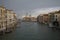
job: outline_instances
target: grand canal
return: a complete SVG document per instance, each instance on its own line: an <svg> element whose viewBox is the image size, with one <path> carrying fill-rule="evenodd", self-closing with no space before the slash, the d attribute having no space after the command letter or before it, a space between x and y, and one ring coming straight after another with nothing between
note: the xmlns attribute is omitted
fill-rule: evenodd
<svg viewBox="0 0 60 40"><path fill-rule="evenodd" d="M16 30L14 32L3 35L0 36L0 40L60 40L60 31L56 30L57 31L54 31L50 28L48 28L48 25L43 24L39 24L36 22L20 22L22 23L18 23Z"/></svg>

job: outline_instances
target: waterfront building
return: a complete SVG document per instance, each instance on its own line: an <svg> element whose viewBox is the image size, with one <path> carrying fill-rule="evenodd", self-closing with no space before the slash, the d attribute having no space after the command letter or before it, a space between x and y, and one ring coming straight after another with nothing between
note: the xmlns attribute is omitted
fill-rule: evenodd
<svg viewBox="0 0 60 40"><path fill-rule="evenodd" d="M31 18L29 17L24 17L23 20L26 21L31 21Z"/></svg>
<svg viewBox="0 0 60 40"><path fill-rule="evenodd" d="M55 12L50 12L49 14L50 18L50 22L52 22L56 20L56 18L59 22L60 18L59 20L60 16L60 11L53 11Z"/></svg>
<svg viewBox="0 0 60 40"><path fill-rule="evenodd" d="M37 22L42 23L43 23L43 15L40 14L37 18Z"/></svg>
<svg viewBox="0 0 60 40"><path fill-rule="evenodd" d="M55 12L54 13L54 20L58 19L56 20L60 22L60 10Z"/></svg>
<svg viewBox="0 0 60 40"><path fill-rule="evenodd" d="M37 20L37 18L36 17L32 17L31 15L31 17L29 16L27 17L23 17L24 22L25 21L32 22L36 22Z"/></svg>
<svg viewBox="0 0 60 40"><path fill-rule="evenodd" d="M54 11L49 13L49 18L50 16L49 20L50 18L49 23L50 24L51 24L55 21L57 20L59 23L59 28L57 29L60 29L60 10L56 11Z"/></svg>
<svg viewBox="0 0 60 40"><path fill-rule="evenodd" d="M17 22L16 13L15 13L11 10L4 8L6 7L0 6L0 31L4 31L2 30L7 31L7 29L8 29L12 28ZM8 30L8 31L9 31L10 30Z"/></svg>
<svg viewBox="0 0 60 40"><path fill-rule="evenodd" d="M50 18L49 22L53 22L54 20L54 14L55 13L51 12L49 14L49 20Z"/></svg>
<svg viewBox="0 0 60 40"><path fill-rule="evenodd" d="M5 24L6 21L5 16L6 18L5 12L6 14L6 8L2 6L0 6L0 31L2 31L6 29L6 22Z"/></svg>
<svg viewBox="0 0 60 40"><path fill-rule="evenodd" d="M12 28L16 26L14 26L17 22L16 14L11 10L9 10L7 9L6 19L7 23L5 24L7 24L6 28L7 26L7 31L9 31L10 29L10 32Z"/></svg>
<svg viewBox="0 0 60 40"><path fill-rule="evenodd" d="M49 15L47 14L43 14L43 23L49 23Z"/></svg>
<svg viewBox="0 0 60 40"><path fill-rule="evenodd" d="M33 22L36 22L37 20L37 18L35 17L31 17L31 21Z"/></svg>
<svg viewBox="0 0 60 40"><path fill-rule="evenodd" d="M17 21L17 17L16 13L13 13L13 18L14 16L13 20L15 24Z"/></svg>
<svg viewBox="0 0 60 40"><path fill-rule="evenodd" d="M37 19L39 23L45 23L46 24L47 23L48 25L49 21L49 15L47 14L41 14L37 17L39 18Z"/></svg>

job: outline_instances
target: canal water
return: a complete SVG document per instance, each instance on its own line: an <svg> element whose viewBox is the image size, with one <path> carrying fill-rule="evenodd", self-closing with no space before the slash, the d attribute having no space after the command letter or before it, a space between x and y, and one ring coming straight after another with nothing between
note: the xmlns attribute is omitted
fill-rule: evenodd
<svg viewBox="0 0 60 40"><path fill-rule="evenodd" d="M54 31L50 28L48 28L48 25L42 24L40 24L36 22L21 22L23 23L19 23L17 26L16 30L14 32L3 35L0 35L0 40L60 40L60 31L56 30L57 31Z"/></svg>

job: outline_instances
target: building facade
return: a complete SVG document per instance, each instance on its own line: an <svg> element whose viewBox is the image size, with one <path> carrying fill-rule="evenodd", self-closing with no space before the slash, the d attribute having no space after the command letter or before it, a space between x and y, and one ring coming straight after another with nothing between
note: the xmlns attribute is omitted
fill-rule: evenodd
<svg viewBox="0 0 60 40"><path fill-rule="evenodd" d="M37 18L37 22L42 23L43 23L43 15L39 15Z"/></svg>
<svg viewBox="0 0 60 40"><path fill-rule="evenodd" d="M49 23L49 15L47 14L43 14L43 23Z"/></svg>
<svg viewBox="0 0 60 40"><path fill-rule="evenodd" d="M6 7L0 6L0 31L6 30L8 28L12 27L12 25L14 25L17 22L16 14L11 10L5 8ZM13 24L11 25L11 24ZM11 26L10 25L11 25Z"/></svg>
<svg viewBox="0 0 60 40"><path fill-rule="evenodd" d="M42 14L43 15L39 15L37 18L39 19L37 19L39 23L49 23L49 15L47 14Z"/></svg>
<svg viewBox="0 0 60 40"><path fill-rule="evenodd" d="M5 15L6 12L6 8L1 6L0 7L0 31L2 31L6 29L6 18L5 20L6 14Z"/></svg>

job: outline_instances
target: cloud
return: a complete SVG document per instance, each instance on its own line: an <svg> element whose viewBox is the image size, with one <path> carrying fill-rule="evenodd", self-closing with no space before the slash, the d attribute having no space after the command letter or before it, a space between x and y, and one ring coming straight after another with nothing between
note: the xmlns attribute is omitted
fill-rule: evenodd
<svg viewBox="0 0 60 40"><path fill-rule="evenodd" d="M42 9L38 8L33 10L26 11L28 10L16 11L16 13L18 16L18 18L22 18L24 15L25 17L27 12L29 16L30 14L32 14L30 15L36 17L41 14L46 14L50 12L60 10L60 7L53 7L51 8L40 8Z"/></svg>
<svg viewBox="0 0 60 40"><path fill-rule="evenodd" d="M32 13L31 11L32 16L35 16L36 17L41 14L46 14L50 12L60 10L60 7L53 7L51 8L44 8L32 10Z"/></svg>

